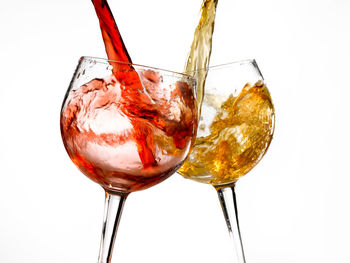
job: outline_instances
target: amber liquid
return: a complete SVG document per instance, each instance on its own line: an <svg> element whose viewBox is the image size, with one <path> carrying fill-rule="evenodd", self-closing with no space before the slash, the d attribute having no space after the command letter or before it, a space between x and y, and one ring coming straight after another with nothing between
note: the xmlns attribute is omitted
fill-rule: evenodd
<svg viewBox="0 0 350 263"><path fill-rule="evenodd" d="M238 96L231 95L224 99L215 94L210 94L204 90L207 71L202 69L208 68L211 53L217 2L217 0L203 0L200 20L195 32L194 38L186 65L184 70L197 78L197 100L200 112L201 105L210 108L216 112L216 116L210 123L200 124L198 133L199 135L189 156L178 172L186 178L213 185L218 187L233 184L242 176L248 172L258 163L265 153L271 141L274 128L274 109L268 89L262 82L258 82L253 85L247 84ZM199 136L205 129L207 136Z"/></svg>
<svg viewBox="0 0 350 263"><path fill-rule="evenodd" d="M214 94L206 93L203 103L203 106L215 109L216 114L213 120L206 125L200 123L199 129L199 133L205 130L209 131L209 135L197 138L191 153L179 171L184 177L204 183L211 184L218 187L233 184L242 176L249 172L260 160L265 153L271 141L274 129L274 109L269 92L263 82L259 81L254 85L246 84L238 96L231 95L223 99Z"/></svg>
<svg viewBox="0 0 350 263"><path fill-rule="evenodd" d="M61 113L61 133L67 152L72 160L84 174L111 192L127 193L147 188L162 181L175 172L182 163L189 151L197 126L197 109L194 97L192 83L184 77L176 79L150 69L136 71L131 64L131 60L122 39L108 4L106 0L92 0L99 20L102 34L108 58L126 63L109 62L113 68L112 75L103 79L94 79L78 88L70 91L64 103Z"/></svg>
<svg viewBox="0 0 350 263"><path fill-rule="evenodd" d="M200 115L201 104L203 99L204 93L205 80L207 75L207 71L201 69L208 68L209 65L212 47L212 40L214 29L216 11L218 0L204 0L201 7L200 19L195 31L193 40L187 60L185 65L184 72L195 77L197 81L197 85L196 96L198 106L199 114Z"/></svg>

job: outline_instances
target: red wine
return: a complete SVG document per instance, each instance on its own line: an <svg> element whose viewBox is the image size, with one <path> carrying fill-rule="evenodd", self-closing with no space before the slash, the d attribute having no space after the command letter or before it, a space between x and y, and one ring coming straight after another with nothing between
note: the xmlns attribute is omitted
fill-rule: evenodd
<svg viewBox="0 0 350 263"><path fill-rule="evenodd" d="M109 6L106 0L92 0L97 15L99 20L102 35L105 47L107 53L108 59L113 60L130 63L132 63L131 59L128 53L114 18Z"/></svg>
<svg viewBox="0 0 350 263"><path fill-rule="evenodd" d="M189 151L195 136L197 124L196 114L197 110L191 81L180 75L176 76L145 68L136 70L143 85L144 91L135 93L118 81L114 75L101 79L94 79L76 89L70 89L63 106L61 116L61 131L64 144L71 159L86 176L98 183L108 191L127 193L147 188L162 181L175 172L183 162Z"/></svg>
<svg viewBox="0 0 350 263"><path fill-rule="evenodd" d="M92 0L100 25L102 35L108 59L118 61L129 63L133 63L128 53L114 18L107 1L105 0ZM139 94L138 90L142 90L142 86L138 75L130 65L110 62L113 67L113 72L118 81L125 83L127 87L122 91L124 97L131 98L136 105L141 101L150 102L145 94ZM133 123L135 127L135 130L143 130L143 133L134 132L136 133L134 135L138 145L139 153L141 160L145 167L157 165L152 152L152 147L151 143L145 143L145 136L142 134L150 132L148 128L141 123ZM131 70L125 70L125 75L119 67L126 67Z"/></svg>
<svg viewBox="0 0 350 263"><path fill-rule="evenodd" d="M183 162L189 151L195 136L197 125L197 109L193 91L193 82L189 81L187 77L131 65L131 60L110 9L106 0L92 0L98 18L105 47L109 62L113 69L111 75L102 79L94 79L77 88L71 89L65 100L61 114L61 132L65 146L70 157L83 173L109 191L126 193L144 189L160 182L175 172Z"/></svg>

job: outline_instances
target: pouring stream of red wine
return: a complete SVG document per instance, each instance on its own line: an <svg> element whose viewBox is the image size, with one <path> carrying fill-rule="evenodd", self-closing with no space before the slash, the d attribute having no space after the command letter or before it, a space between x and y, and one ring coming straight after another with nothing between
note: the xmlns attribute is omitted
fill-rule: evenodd
<svg viewBox="0 0 350 263"><path fill-rule="evenodd" d="M119 82L125 84L121 89L121 97L128 98L128 104L121 107L124 113L128 116L137 118L130 118L132 126L134 127L132 135L136 142L140 159L144 168L158 166L154 156L155 149L154 148L152 127L146 121L142 122L139 118L151 121L154 126L165 132L168 136L172 136L176 147L180 148L184 147L185 138L194 132L187 129L180 134L177 132L185 127L174 127L174 123L167 119L163 115L165 109L159 104L153 102L152 97L157 97L151 95L152 91L145 91L139 76L131 65L132 61L129 55L120 33L110 8L106 0L92 0L97 15L99 20L102 35L108 59L117 61L126 62L125 67L124 64L109 62L113 67L113 74ZM175 92L181 93L188 92L188 88L183 82L177 82ZM149 80L159 82L158 77L149 73Z"/></svg>

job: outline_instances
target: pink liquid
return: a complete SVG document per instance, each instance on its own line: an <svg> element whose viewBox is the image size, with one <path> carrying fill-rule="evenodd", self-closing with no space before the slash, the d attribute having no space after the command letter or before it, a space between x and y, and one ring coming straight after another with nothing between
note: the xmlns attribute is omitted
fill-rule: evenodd
<svg viewBox="0 0 350 263"><path fill-rule="evenodd" d="M144 189L161 182L177 170L189 152L196 128L196 107L192 88L186 82L174 80L169 88L169 83L163 83L163 77L156 72L149 69L139 72L146 93L132 93L128 86L121 85L113 75L104 79L95 79L69 94L61 113L61 129L63 140L68 153L72 160L83 173L109 191L126 193ZM142 148L147 146L147 152Z"/></svg>

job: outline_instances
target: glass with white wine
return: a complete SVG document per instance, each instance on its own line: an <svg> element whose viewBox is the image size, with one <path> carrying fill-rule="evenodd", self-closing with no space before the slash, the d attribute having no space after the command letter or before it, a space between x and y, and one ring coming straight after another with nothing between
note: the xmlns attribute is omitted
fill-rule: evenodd
<svg viewBox="0 0 350 263"><path fill-rule="evenodd" d="M246 60L203 69L207 73L201 110L201 114L197 132L197 138L190 154L178 172L186 178L213 185L218 194L230 235L234 243L238 263L245 263L245 258L238 222L235 190L235 185L238 179L247 173L259 162L266 152L272 139L274 130L274 109L269 91L266 86L262 75L255 60Z"/></svg>

